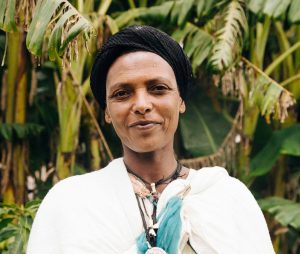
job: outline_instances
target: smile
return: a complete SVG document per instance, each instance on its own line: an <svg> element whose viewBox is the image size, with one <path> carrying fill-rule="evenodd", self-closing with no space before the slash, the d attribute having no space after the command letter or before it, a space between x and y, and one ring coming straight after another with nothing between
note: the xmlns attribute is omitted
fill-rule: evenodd
<svg viewBox="0 0 300 254"><path fill-rule="evenodd" d="M138 121L136 122L135 122L129 125L130 128L136 128L140 130L147 130L152 128L160 124L160 123L153 121Z"/></svg>

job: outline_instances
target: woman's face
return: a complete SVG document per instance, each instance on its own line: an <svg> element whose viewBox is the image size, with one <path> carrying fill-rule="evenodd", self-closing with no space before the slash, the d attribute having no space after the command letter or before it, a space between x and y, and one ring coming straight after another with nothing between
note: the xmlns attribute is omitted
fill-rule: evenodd
<svg viewBox="0 0 300 254"><path fill-rule="evenodd" d="M128 53L117 58L110 68L108 72L106 84L106 93L107 105L105 113L105 118L108 123L112 123L117 134L121 140L124 149L129 149L138 153L151 152L166 148L173 149L173 143L174 135L178 125L179 112L185 112L185 105L180 96L178 89L174 72L170 65L161 57L153 53L140 51L142 52L136 52Z"/></svg>

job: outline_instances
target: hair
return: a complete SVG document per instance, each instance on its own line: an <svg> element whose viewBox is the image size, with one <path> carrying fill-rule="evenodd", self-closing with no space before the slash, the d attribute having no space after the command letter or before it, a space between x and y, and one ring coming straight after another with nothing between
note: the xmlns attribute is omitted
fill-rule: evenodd
<svg viewBox="0 0 300 254"><path fill-rule="evenodd" d="M188 58L180 45L167 34L151 26L139 26L135 25L126 28L122 30L110 37L97 54L92 68L90 80L91 88L94 96L100 105L102 109L106 109L106 81L108 70L116 59L122 55L132 52L141 51L152 52L162 57L166 61L167 61L172 68L175 74L177 84L181 98L185 101L187 94L187 92L193 77L191 65Z"/></svg>

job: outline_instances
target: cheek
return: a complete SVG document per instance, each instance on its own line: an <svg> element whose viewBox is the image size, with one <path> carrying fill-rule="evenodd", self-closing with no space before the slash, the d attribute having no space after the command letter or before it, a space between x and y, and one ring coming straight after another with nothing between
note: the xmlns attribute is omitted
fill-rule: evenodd
<svg viewBox="0 0 300 254"><path fill-rule="evenodd" d="M167 125L168 130L169 129L175 129L176 131L177 127L179 118L179 105L178 103L174 103L167 106L165 110L165 114L168 127Z"/></svg>

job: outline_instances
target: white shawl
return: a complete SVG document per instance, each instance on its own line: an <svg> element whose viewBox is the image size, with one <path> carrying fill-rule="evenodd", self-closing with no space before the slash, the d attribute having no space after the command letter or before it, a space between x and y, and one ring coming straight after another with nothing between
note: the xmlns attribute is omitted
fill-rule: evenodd
<svg viewBox="0 0 300 254"><path fill-rule="evenodd" d="M27 250L27 254L137 254L135 240L144 231L136 199L122 157L113 161L106 167L101 170L79 176L74 176L61 181L52 188L44 199L38 211L31 231ZM178 179L169 184L163 192L158 203L158 215L169 199L190 184L191 190L184 200L181 214L183 226L180 247L180 253L190 253L185 246L188 238L195 251L200 254L255 254L270 254L274 253L264 218L254 198L247 188L238 180L229 176L224 168L217 167L205 168L198 171L191 170L190 174L187 180Z"/></svg>

